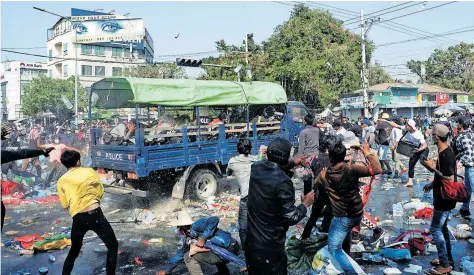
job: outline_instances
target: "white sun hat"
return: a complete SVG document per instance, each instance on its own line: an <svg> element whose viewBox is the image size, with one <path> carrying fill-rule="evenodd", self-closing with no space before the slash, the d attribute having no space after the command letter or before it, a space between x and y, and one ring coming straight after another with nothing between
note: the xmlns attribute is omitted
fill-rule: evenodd
<svg viewBox="0 0 474 275"><path fill-rule="evenodd" d="M175 219L172 220L169 224L172 226L184 226L193 224L193 220L191 216L187 210L182 210L180 211L179 211Z"/></svg>

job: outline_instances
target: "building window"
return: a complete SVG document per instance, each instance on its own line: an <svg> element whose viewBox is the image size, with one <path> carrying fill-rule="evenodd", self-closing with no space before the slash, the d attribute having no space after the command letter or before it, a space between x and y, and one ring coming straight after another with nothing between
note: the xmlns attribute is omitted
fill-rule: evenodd
<svg viewBox="0 0 474 275"><path fill-rule="evenodd" d="M103 66L95 66L95 76L105 76L105 67Z"/></svg>
<svg viewBox="0 0 474 275"><path fill-rule="evenodd" d="M82 65L82 75L85 76L92 76L92 66L88 65Z"/></svg>
<svg viewBox="0 0 474 275"><path fill-rule="evenodd" d="M89 45L81 44L81 54L86 55L92 55L92 50L93 46L91 45Z"/></svg>
<svg viewBox="0 0 474 275"><path fill-rule="evenodd" d="M95 46L95 55L102 56L106 55L105 54L105 47L103 46Z"/></svg>
<svg viewBox="0 0 474 275"><path fill-rule="evenodd" d="M63 67L63 73L64 77L67 77L68 75L68 67L69 66L65 65Z"/></svg>
<svg viewBox="0 0 474 275"><path fill-rule="evenodd" d="M53 77L53 73L52 70L49 70L49 77L52 78Z"/></svg>
<svg viewBox="0 0 474 275"><path fill-rule="evenodd" d="M115 57L121 57L122 55L122 48L114 48L113 46L112 51L112 56Z"/></svg>
<svg viewBox="0 0 474 275"><path fill-rule="evenodd" d="M399 91L398 93L400 98L409 99L410 97L410 91Z"/></svg>
<svg viewBox="0 0 474 275"><path fill-rule="evenodd" d="M68 45L69 44L65 43L63 45L63 55L67 55L68 53Z"/></svg>
<svg viewBox="0 0 474 275"><path fill-rule="evenodd" d="M52 58L53 54L52 53L52 49L50 49L48 54L50 62L52 60L54 60Z"/></svg>
<svg viewBox="0 0 474 275"><path fill-rule="evenodd" d="M113 67L112 70L112 76L122 76L122 68L118 67Z"/></svg>

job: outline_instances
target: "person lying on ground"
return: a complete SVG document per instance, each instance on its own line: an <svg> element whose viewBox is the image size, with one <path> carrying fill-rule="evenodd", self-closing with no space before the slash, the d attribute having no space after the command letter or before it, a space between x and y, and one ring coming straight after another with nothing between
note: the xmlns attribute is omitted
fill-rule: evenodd
<svg viewBox="0 0 474 275"><path fill-rule="evenodd" d="M206 242L210 241L211 243L223 248L237 256L240 249L237 240L233 239L231 234L218 228L219 221L219 217L201 218L194 223L191 216L187 210L181 210L178 214L176 219L171 222L169 225L176 226L180 235L183 236L182 242L182 246L171 260L164 270L159 271L157 274L162 275L168 274L180 264L184 261L190 275L203 275L200 263L215 265L218 270L218 274L226 275L230 274L227 264L228 262L216 254L205 247Z"/></svg>

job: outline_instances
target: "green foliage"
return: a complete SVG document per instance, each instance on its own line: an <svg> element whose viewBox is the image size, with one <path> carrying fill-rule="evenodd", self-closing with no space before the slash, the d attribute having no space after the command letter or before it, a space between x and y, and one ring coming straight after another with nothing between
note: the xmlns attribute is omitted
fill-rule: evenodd
<svg viewBox="0 0 474 275"><path fill-rule="evenodd" d="M25 88L22 105L24 115L33 116L39 113L51 111L57 115L67 112L68 110L61 98L64 94L74 106L75 81L73 76L65 80L61 79L55 79L44 76L33 79ZM81 109L85 108L87 104L87 93L80 83L78 83L78 108Z"/></svg>
<svg viewBox="0 0 474 275"><path fill-rule="evenodd" d="M186 74L184 68L178 66L174 64L163 64L159 65L152 65L131 67L124 70L123 75L127 77L153 78L157 78L168 79L170 78L175 79L186 78Z"/></svg>
<svg viewBox="0 0 474 275"><path fill-rule="evenodd" d="M289 98L293 100L303 100L312 95L316 95L316 105L325 106L330 103L338 103L340 94L354 91L361 88L361 42L360 37L349 32L342 26L342 22L334 18L330 13L317 10L312 10L303 5L296 5L289 19L276 27L270 38L258 45L253 39L253 34L248 35L249 53L249 68L252 72L252 80L279 82L285 89ZM247 69L245 65L245 43L235 46L226 44L224 40L216 42L216 47L221 53L219 57L211 57L204 59L202 63L211 63L235 67L242 65L241 75L244 76ZM237 75L232 69L213 68L205 68L206 72L200 79L212 79L237 80ZM390 79L381 68L377 68L374 73L373 83L377 81ZM369 61L374 48L372 44L368 43L366 47L366 56ZM243 81L249 81L246 77Z"/></svg>
<svg viewBox="0 0 474 275"><path fill-rule="evenodd" d="M388 83L393 82L393 80L388 73L385 72L381 66L380 68L380 63L376 62L375 61L375 66L369 68L369 86L370 86L382 83Z"/></svg>
<svg viewBox="0 0 474 275"><path fill-rule="evenodd" d="M447 88L470 92L470 91L474 91L474 44L461 43L444 50L436 49L430 56L427 61L419 61L411 60L407 62L407 67L414 73L415 73L422 78L421 67L424 63L426 72L423 80L427 83Z"/></svg>

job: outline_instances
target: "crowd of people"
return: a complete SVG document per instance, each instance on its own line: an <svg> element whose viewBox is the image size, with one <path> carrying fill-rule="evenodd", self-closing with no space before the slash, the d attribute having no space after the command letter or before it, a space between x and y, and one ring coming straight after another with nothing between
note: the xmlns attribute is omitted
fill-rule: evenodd
<svg viewBox="0 0 474 275"><path fill-rule="evenodd" d="M267 146L259 149L264 159L251 155L252 143L246 139L241 139L237 145L238 155L229 160L227 175L235 175L240 186L239 225L239 241L233 238L231 234L219 228L219 217L204 218L194 221L187 210L181 210L171 224L183 238L182 246L164 270L158 271L160 275L168 274L183 261L191 275L203 274L200 263L216 265L219 274L230 274L226 264L230 261L240 261L236 256L243 249L248 274L287 274L287 257L285 246L288 228L303 220L307 215L307 209L311 207L311 214L305 225L301 239L309 239L319 217L323 219L318 231L328 234L328 250L333 260L337 262L345 274L357 274L350 260L350 247L353 239L359 238L358 233L363 226L374 231L370 245L378 246L385 233L365 209L376 175L383 175L397 177L408 172L407 188L413 186L415 164L419 162L434 174L434 180L422 189L426 192L433 191L434 209L430 230L438 251L438 259L431 262L434 266L428 274L444 274L450 272L454 266L447 226L450 211L455 208L457 201L446 197L443 192L446 182L456 178L458 160L465 170L465 187L470 199L462 205L460 215L466 218L470 217L469 205L474 179L474 137L471 128L471 115L465 115L439 121L399 118L383 112L378 119L364 118L352 123L346 118L329 122L321 120L317 121L310 114L303 119L307 127L300 132L298 148L293 155L291 142L278 137ZM71 236L72 245L63 268L63 274L71 274L75 260L79 254L84 235L89 230L95 231L108 248L106 274L115 274L118 244L113 229L102 213L100 202L104 192L100 179L91 168L82 167L80 149L67 142L56 131L53 143L41 141L42 128L34 127L28 135L32 150L24 149L14 152L2 151L2 166L15 159L31 158L43 155L49 158L51 171L48 180L58 178L57 190L63 207L68 209L73 220ZM292 179L295 172L303 181L304 186L300 204L296 204L295 188ZM437 162L428 159L428 145L436 144L438 155ZM413 151L401 154L397 149L401 143L409 143ZM135 121L131 121L122 129L125 134L134 130ZM409 157L407 169L401 162L402 155ZM2 129L2 140L12 132ZM2 227L5 210L2 202ZM394 170L390 161L389 154L393 162ZM66 171L57 171L63 167Z"/></svg>

